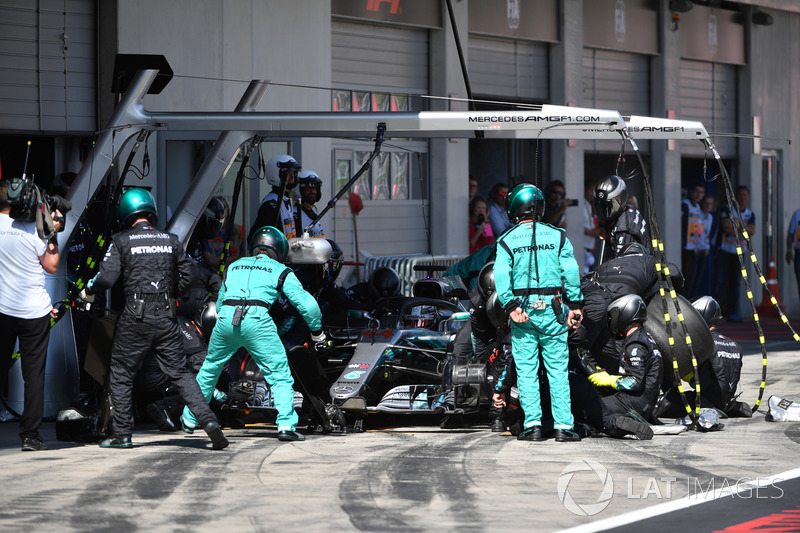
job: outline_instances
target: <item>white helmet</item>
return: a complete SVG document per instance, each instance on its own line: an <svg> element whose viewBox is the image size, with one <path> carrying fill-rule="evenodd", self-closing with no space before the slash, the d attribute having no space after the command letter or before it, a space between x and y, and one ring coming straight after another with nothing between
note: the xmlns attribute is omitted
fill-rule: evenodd
<svg viewBox="0 0 800 533"><path fill-rule="evenodd" d="M298 172L302 169L300 165L291 155L279 155L271 158L266 164L265 176L268 183L274 187L280 187L285 172L290 171ZM295 179L295 183L287 185L287 188L293 188L298 183Z"/></svg>
<svg viewBox="0 0 800 533"><path fill-rule="evenodd" d="M301 170L297 176L297 180L301 194L303 193L303 189L310 186L316 187L316 193L314 202L318 202L321 198L322 179L314 171L308 170Z"/></svg>

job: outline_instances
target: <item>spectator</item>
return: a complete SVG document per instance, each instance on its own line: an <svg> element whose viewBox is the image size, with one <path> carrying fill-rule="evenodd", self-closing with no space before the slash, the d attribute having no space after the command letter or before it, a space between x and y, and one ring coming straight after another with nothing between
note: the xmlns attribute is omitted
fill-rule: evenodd
<svg viewBox="0 0 800 533"><path fill-rule="evenodd" d="M45 273L56 274L59 263L59 252L57 242L53 237L49 242L39 237L35 221L27 222L10 218L11 205L8 201L8 183L0 180L0 270L2 282L0 286L0 360L4 365L11 360L15 344L19 338L20 363L24 385L24 405L20 423L21 451L39 451L48 449L39 432L44 410L45 384L45 371L50 333L50 318L56 318L58 311L51 305L51 298L45 287ZM62 223L54 220L55 231L61 231ZM55 219L60 218L62 213L55 211L50 215Z"/></svg>
<svg viewBox="0 0 800 533"><path fill-rule="evenodd" d="M747 206L750 196L749 188L745 186L738 186L735 193L735 202L739 206L735 209L730 205L725 205L720 211L719 219L721 240L716 257L716 279L714 289L714 298L720 305L723 314L730 322L741 322L738 312L738 308L741 280L741 267L736 249L740 247L746 252L746 243L743 237L743 228L750 237L755 233L755 215ZM742 216L739 220L737 216L737 211Z"/></svg>
<svg viewBox="0 0 800 533"><path fill-rule="evenodd" d="M549 182L545 190L545 209L542 221L557 227L565 229L567 225L565 211L570 204L571 200L565 200L565 186L563 182L559 180L554 180Z"/></svg>
<svg viewBox="0 0 800 533"><path fill-rule="evenodd" d="M483 247L495 243L495 238L492 227L487 219L487 203L482 197L476 197L473 201L470 208L469 233L469 253L471 254Z"/></svg>
<svg viewBox="0 0 800 533"><path fill-rule="evenodd" d="M800 208L793 213L789 226L786 243L787 248L786 255L786 261L790 264L794 261L794 269L798 284L799 289L800 287L800 261L798 255L800 252Z"/></svg>
<svg viewBox="0 0 800 533"><path fill-rule="evenodd" d="M698 275L698 281L695 288L696 295L701 296L710 295L712 291L712 285L713 257L710 253L711 245L715 240L717 230L714 210L715 204L715 200L713 196L706 194L702 199L701 204L703 231L703 236L701 244L701 250L705 250L705 259L702 270Z"/></svg>
<svg viewBox="0 0 800 533"><path fill-rule="evenodd" d="M492 232L495 238L499 238L511 225L505 208L506 196L508 192L508 188L504 183L498 182L491 189L489 197L489 206L488 215L491 226Z"/></svg>
<svg viewBox="0 0 800 533"><path fill-rule="evenodd" d="M583 241L584 253L584 264L583 275L592 270L595 264L595 252L597 245L597 241L600 234L599 221L593 203L593 193L594 183L589 182L584 185L584 197L579 200L579 204L582 210L584 221L584 237Z"/></svg>
<svg viewBox="0 0 800 533"><path fill-rule="evenodd" d="M477 179L473 175L469 175L468 203L471 205L478 191L479 183Z"/></svg>
<svg viewBox="0 0 800 533"><path fill-rule="evenodd" d="M704 196L705 188L704 183L696 182L689 188L688 197L682 200L681 207L682 249L682 268L686 281L686 293L688 297L695 297L697 284L708 254L708 249L704 247L704 237L703 217L701 202Z"/></svg>

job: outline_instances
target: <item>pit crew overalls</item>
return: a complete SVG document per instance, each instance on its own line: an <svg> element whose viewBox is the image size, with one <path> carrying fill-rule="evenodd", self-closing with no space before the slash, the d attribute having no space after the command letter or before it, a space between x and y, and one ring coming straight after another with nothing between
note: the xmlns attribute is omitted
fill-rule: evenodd
<svg viewBox="0 0 800 533"><path fill-rule="evenodd" d="M272 392L278 414L277 419L278 430L295 430L298 418L293 405L293 381L287 359L287 355L269 310L281 291L300 313L312 331L319 331L322 327L321 313L317 303L309 293L305 291L293 272L285 266L263 254L240 259L228 267L226 279L220 290L216 306L218 317L209 342L208 354L197 376L197 381L206 400L210 401L215 386L225 364L240 347L245 347L259 367ZM238 326L232 323L237 306L245 310ZM187 406L182 413L187 424L194 424L194 418Z"/></svg>
<svg viewBox="0 0 800 533"><path fill-rule="evenodd" d="M551 403L555 429L573 429L568 376L567 317L570 309L579 309L582 305L579 267L574 257L573 248L562 229L543 223L533 223L528 219L516 225L499 239L494 269L496 288L500 302L509 313L515 306L521 306L531 319L524 323L512 322L512 349L517 368L520 402L525 414L524 429L541 425L542 413L538 376L538 356L541 351L551 390Z"/></svg>

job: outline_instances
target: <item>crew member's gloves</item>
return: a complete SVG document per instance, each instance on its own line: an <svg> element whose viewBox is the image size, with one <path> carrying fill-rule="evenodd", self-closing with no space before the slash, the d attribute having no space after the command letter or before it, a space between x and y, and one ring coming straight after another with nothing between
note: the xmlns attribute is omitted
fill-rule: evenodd
<svg viewBox="0 0 800 533"><path fill-rule="evenodd" d="M78 295L78 299L87 303L93 303L95 299L94 292L90 288L86 287L80 290Z"/></svg>
<svg viewBox="0 0 800 533"><path fill-rule="evenodd" d="M590 375L588 378L593 385L597 387L605 387L603 386L611 387L617 390L617 381L622 377L618 375L610 375L605 371L601 371Z"/></svg>
<svg viewBox="0 0 800 533"><path fill-rule="evenodd" d="M91 278L87 283L85 287L79 292L78 297L79 300L88 303L93 303L95 298L95 292L93 288L94 278Z"/></svg>
<svg viewBox="0 0 800 533"><path fill-rule="evenodd" d="M320 330L316 332L312 332L311 337L315 351L320 351L329 348L331 344L327 338L323 330Z"/></svg>

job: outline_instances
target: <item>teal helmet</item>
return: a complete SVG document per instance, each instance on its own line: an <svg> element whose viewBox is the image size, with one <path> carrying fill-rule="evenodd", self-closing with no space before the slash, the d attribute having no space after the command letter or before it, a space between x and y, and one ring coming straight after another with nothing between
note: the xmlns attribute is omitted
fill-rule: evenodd
<svg viewBox="0 0 800 533"><path fill-rule="evenodd" d="M260 253L265 253L271 258L282 263L286 261L288 250L288 243L284 234L276 228L271 226L264 226L255 231L250 239L249 243L251 251L251 255L256 255Z"/></svg>
<svg viewBox="0 0 800 533"><path fill-rule="evenodd" d="M118 221L123 228L129 227L138 218L144 217L152 224L157 224L157 210L154 198L148 190L141 188L133 188L124 192L121 197L117 209L117 217Z"/></svg>
<svg viewBox="0 0 800 533"><path fill-rule="evenodd" d="M516 223L527 218L531 218L535 221L540 221L544 213L545 203L544 196L541 190L533 185L526 183L522 183L517 185L507 194L505 204L507 212L512 223Z"/></svg>

